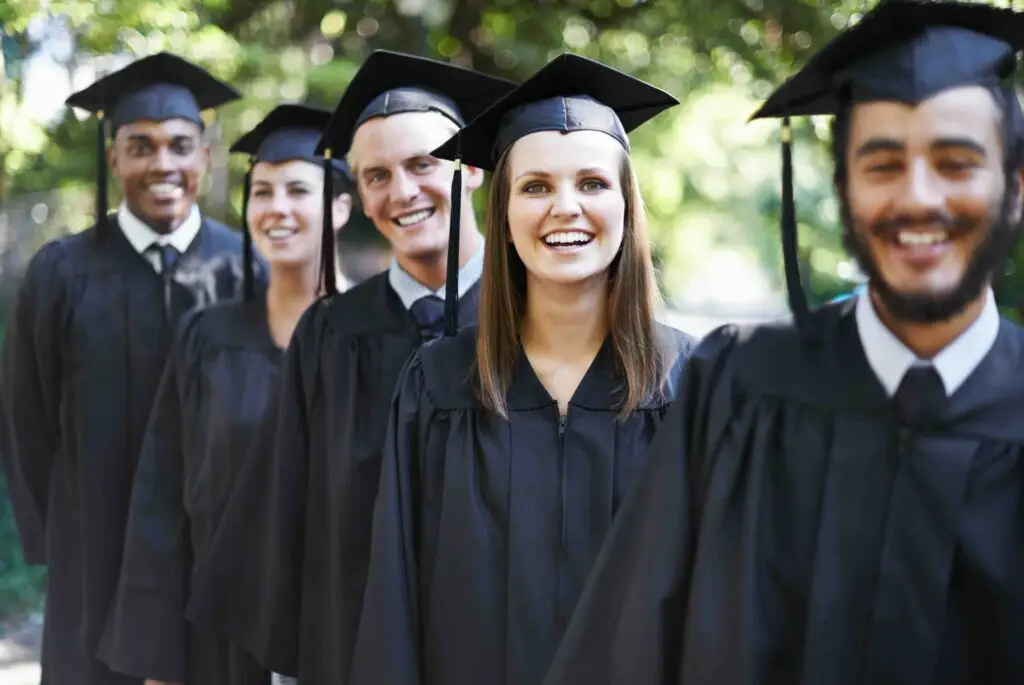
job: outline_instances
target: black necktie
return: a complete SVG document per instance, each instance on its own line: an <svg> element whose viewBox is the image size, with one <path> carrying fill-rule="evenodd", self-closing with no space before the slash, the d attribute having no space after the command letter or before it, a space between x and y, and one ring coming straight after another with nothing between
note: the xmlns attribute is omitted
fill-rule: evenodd
<svg viewBox="0 0 1024 685"><path fill-rule="evenodd" d="M946 402L946 393L941 377L932 365L926 366L913 366L907 371L895 395L895 400L901 423L913 430L934 424L940 417Z"/></svg>
<svg viewBox="0 0 1024 685"><path fill-rule="evenodd" d="M414 302L409 310L427 336L434 337L441 335L444 330L444 301L436 295L425 296Z"/></svg>
<svg viewBox="0 0 1024 685"><path fill-rule="evenodd" d="M176 265L180 256L179 251L174 247L170 245L161 245L155 243L148 249L159 258L161 274L166 275L171 273Z"/></svg>

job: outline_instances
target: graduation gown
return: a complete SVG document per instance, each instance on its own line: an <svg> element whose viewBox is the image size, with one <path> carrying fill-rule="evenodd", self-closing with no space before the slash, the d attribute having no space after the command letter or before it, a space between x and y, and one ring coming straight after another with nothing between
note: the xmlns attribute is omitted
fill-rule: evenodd
<svg viewBox="0 0 1024 685"><path fill-rule="evenodd" d="M391 286L386 271L345 292L312 305L298 324L286 355L275 419L266 421L254 444L189 603L187 617L248 648L267 669L297 677L303 685L344 685L348 678L368 565L372 516L390 402L402 365L425 338ZM460 299L460 323L476 321L478 284Z"/></svg>
<svg viewBox="0 0 1024 685"><path fill-rule="evenodd" d="M126 518L138 451L178 317L191 308L238 295L241 290L241 235L204 216L201 229L166 280L131 245L112 218L101 240L94 228L48 243L31 259L7 328L3 357L2 402L4 467L27 557L48 567L47 594L42 652L43 683L50 685L89 685L134 683L138 680L112 673L93 657L119 576Z"/></svg>
<svg viewBox="0 0 1024 685"><path fill-rule="evenodd" d="M640 484L616 522L545 685L708 685L995 685L1024 681L1024 332L1003 320L994 348L946 404L940 429L916 434L899 425L896 410L866 360L854 317L855 299L818 311L823 338L819 346L805 346L792 326L785 324L749 329L728 327L711 334L692 356L664 429L657 437Z"/></svg>
<svg viewBox="0 0 1024 685"><path fill-rule="evenodd" d="M282 354L269 333L264 292L249 301L224 303L187 315L182 322L154 405L139 459L130 512L119 588L99 653L105 662L119 672L188 685L269 685L270 675L250 655L213 634L187 624L183 614L193 575L207 553L233 485L265 411L275 396Z"/></svg>
<svg viewBox="0 0 1024 685"><path fill-rule="evenodd" d="M353 668L352 685L480 685L540 685L619 504L636 480L652 437L663 420L681 363L675 366L666 387L622 422L616 420L616 391L623 383L615 371L611 340L605 342L572 397L565 417L534 373L523 351L507 395L509 420L482 407L471 388L475 362L476 327L426 346L411 358L393 402L374 522L371 563ZM678 331L659 326L659 333L670 337L681 360L690 349L690 339Z"/></svg>

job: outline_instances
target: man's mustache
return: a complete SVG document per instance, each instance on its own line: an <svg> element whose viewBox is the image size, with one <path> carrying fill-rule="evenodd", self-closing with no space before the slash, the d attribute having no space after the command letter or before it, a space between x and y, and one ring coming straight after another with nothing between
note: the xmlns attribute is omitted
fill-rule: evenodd
<svg viewBox="0 0 1024 685"><path fill-rule="evenodd" d="M961 217L952 217L940 212L931 212L925 215L899 215L874 222L871 228L871 232L876 235L887 236L904 229L924 228L945 230L951 233L959 233L968 231L975 227L977 221Z"/></svg>

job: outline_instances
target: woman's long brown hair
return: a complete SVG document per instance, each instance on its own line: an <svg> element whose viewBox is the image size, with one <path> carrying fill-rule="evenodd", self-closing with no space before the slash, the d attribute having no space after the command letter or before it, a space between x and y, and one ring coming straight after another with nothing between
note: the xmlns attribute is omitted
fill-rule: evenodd
<svg viewBox="0 0 1024 685"><path fill-rule="evenodd" d="M624 382L618 393L619 418L626 418L646 400L659 393L674 361L672 351L657 333L656 312L660 302L648 240L646 212L629 156L624 152L620 168L620 181L625 203L625 224L622 244L609 269L608 321L616 368ZM506 418L508 414L506 398L519 357L521 323L524 316L526 285L526 268L511 243L507 218L510 194L509 156L507 151L497 163L492 180L486 215L486 239L477 338L477 393L484 406Z"/></svg>

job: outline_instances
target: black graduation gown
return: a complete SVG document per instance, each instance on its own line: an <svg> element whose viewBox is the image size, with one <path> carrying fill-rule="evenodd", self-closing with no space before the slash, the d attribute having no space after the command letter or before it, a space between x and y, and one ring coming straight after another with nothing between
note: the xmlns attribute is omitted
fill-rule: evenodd
<svg viewBox="0 0 1024 685"><path fill-rule="evenodd" d="M616 373L610 340L604 344L572 397L565 419L522 353L507 396L509 420L483 408L472 391L476 327L425 346L411 358L393 402L374 521L371 562L352 675L352 685L480 685L540 685L618 506L638 475L650 442L665 414L681 364L677 364L661 396L656 395L624 421L616 421L615 390L622 385ZM663 326L659 332L673 340L681 361L690 350L690 338Z"/></svg>
<svg viewBox="0 0 1024 685"><path fill-rule="evenodd" d="M282 354L269 333L264 292L250 301L223 303L188 315L183 319L151 414L136 473L119 587L99 654L115 671L187 685L257 685L270 682L270 675L249 654L214 635L186 623L184 611L192 577L206 555L239 470L266 409L275 397Z"/></svg>
<svg viewBox="0 0 1024 685"><path fill-rule="evenodd" d="M994 349L948 401L941 430L915 434L899 426L896 411L867 362L856 327L853 301L827 307L818 314L824 335L820 347L804 347L793 327L786 324L751 329L723 328L707 337L686 367L677 399L655 444L639 486L616 523L545 684L707 685L1004 685L1024 680L1024 331L1003 320Z"/></svg>
<svg viewBox="0 0 1024 685"><path fill-rule="evenodd" d="M303 685L344 685L348 679L368 564L372 516L390 402L399 373L411 353L424 341L419 328L391 287L386 272L373 277L346 292L314 304L298 324L286 355L275 419L266 421L248 458L190 602L186 616L246 647L263 665L279 673L298 676ZM478 284L460 299L460 323L476 321Z"/></svg>
<svg viewBox="0 0 1024 685"><path fill-rule="evenodd" d="M7 328L3 358L3 449L4 467L27 555L48 567L46 612L42 651L43 683L50 685L88 685L134 683L137 679L111 673L94 655L118 579L126 519L138 451L178 317L191 308L241 294L241 235L208 218L166 282L143 256L137 253L111 217L108 231L98 241L95 228L48 243L31 259Z"/></svg>

